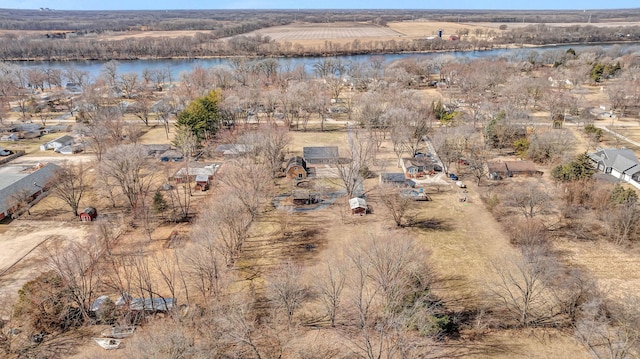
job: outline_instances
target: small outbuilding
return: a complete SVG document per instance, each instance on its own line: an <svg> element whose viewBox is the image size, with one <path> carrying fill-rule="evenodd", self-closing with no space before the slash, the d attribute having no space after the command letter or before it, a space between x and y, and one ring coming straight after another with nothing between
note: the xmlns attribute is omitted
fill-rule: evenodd
<svg viewBox="0 0 640 359"><path fill-rule="evenodd" d="M351 208L351 214L354 214L365 215L367 211L367 206L366 201L362 198L358 197L354 197L349 200L350 210Z"/></svg>
<svg viewBox="0 0 640 359"><path fill-rule="evenodd" d="M195 182L196 182L195 186L195 190L206 191L209 189L210 182L209 177L207 174L200 174L195 177Z"/></svg>
<svg viewBox="0 0 640 359"><path fill-rule="evenodd" d="M92 207L86 207L79 215L79 220L83 222L90 222L96 219L98 214L96 208Z"/></svg>
<svg viewBox="0 0 640 359"><path fill-rule="evenodd" d="M285 170L286 175L288 178L295 179L299 180L306 179L308 174L307 170L306 161L302 157L296 156L290 159Z"/></svg>

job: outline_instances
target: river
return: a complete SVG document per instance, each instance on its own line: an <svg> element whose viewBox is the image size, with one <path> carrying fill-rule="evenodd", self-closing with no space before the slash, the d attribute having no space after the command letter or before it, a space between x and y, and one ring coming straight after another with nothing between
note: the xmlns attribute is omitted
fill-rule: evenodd
<svg viewBox="0 0 640 359"><path fill-rule="evenodd" d="M361 55L344 55L335 57L345 62L367 62L373 57L380 57L386 63L401 59L413 57L418 58L431 58L441 56L452 56L459 59L466 59L471 60L490 57L513 57L525 59L530 52L535 51L539 54L550 52L555 53L564 52L571 47L577 52L592 49L600 48L606 51L614 46L619 46L624 49L633 48L635 52L640 51L640 44L626 44L614 45L610 44L600 45L591 45L555 45L532 48L521 48L517 47L478 51L440 52ZM200 59L160 59L118 60L118 70L119 74L130 73L136 73L141 76L144 70L161 70L170 69L173 79L178 79L181 73L191 71L197 66L208 68L215 66L228 66L230 60L226 58L204 58ZM24 62L16 61L11 63L17 64L27 68L32 67L52 68L63 70L70 67L74 67L79 70L87 71L93 80L98 77L106 61L73 61L57 62L35 61ZM294 68L303 64L308 73L312 73L312 66L319 61L322 57L293 57L289 58L277 58L282 68Z"/></svg>

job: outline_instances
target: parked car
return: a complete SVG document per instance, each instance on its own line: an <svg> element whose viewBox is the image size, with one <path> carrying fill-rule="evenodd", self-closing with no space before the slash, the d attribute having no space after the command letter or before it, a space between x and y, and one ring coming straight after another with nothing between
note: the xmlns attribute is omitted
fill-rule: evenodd
<svg viewBox="0 0 640 359"><path fill-rule="evenodd" d="M453 173L449 173L449 178L452 180L457 181L459 179L458 176Z"/></svg>

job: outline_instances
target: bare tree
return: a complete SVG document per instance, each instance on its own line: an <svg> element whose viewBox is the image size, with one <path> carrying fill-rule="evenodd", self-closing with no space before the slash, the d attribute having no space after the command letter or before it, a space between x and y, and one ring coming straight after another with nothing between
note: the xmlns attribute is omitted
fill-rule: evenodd
<svg viewBox="0 0 640 359"><path fill-rule="evenodd" d="M537 215L545 213L549 208L551 198L547 192L534 183L529 182L522 185L519 185L509 191L506 195L507 196L506 200L509 205L516 208L525 218L532 218Z"/></svg>
<svg viewBox="0 0 640 359"><path fill-rule="evenodd" d="M335 327L336 320L338 311L342 302L342 295L345 284L346 277L345 270L340 263L326 262L324 266L325 271L318 279L315 285L316 291L317 291L325 309L330 322L331 327Z"/></svg>
<svg viewBox="0 0 640 359"><path fill-rule="evenodd" d="M566 320L559 302L550 287L552 279L557 275L557 267L549 257L545 246L535 246L526 246L521 256L515 255L502 261L497 261L494 265L494 271L498 278L494 284L490 285L492 293L500 308L506 311L504 315L514 321L517 326L528 327L556 325Z"/></svg>
<svg viewBox="0 0 640 359"><path fill-rule="evenodd" d="M576 324L574 334L587 348L595 358L604 359L623 359L637 357L640 352L640 333L638 326L640 319L640 314L637 309L638 299L631 297L624 298L623 302L619 304L609 304L597 296L580 307L583 314Z"/></svg>
<svg viewBox="0 0 640 359"><path fill-rule="evenodd" d="M51 189L51 195L65 202L72 210L75 216L78 216L78 212L79 206L87 188L86 177L86 171L83 162L78 162L77 164L67 163L60 167L57 174L58 178L55 182Z"/></svg>
<svg viewBox="0 0 640 359"><path fill-rule="evenodd" d="M273 186L270 176L271 171L263 165L256 164L247 159L241 158L226 164L225 172L221 174L220 180L227 192L230 193L240 201L253 219L257 216L262 206L270 196Z"/></svg>
<svg viewBox="0 0 640 359"><path fill-rule="evenodd" d="M301 307L308 295L308 290L302 278L302 272L301 267L295 264L288 262L273 271L267 277L267 295L274 307L284 311L289 325L293 324L293 317L297 309Z"/></svg>
<svg viewBox="0 0 640 359"><path fill-rule="evenodd" d="M101 170L104 175L110 177L117 183L125 197L130 208L135 209L141 202L148 193L153 180L153 174L147 162L145 149L141 145L133 144L128 144L111 148L105 155L100 164Z"/></svg>
<svg viewBox="0 0 640 359"><path fill-rule="evenodd" d="M360 195L364 192L363 187L363 176L366 176L375 157L376 148L375 142L368 136L364 135L356 130L348 128L349 146L348 154L350 158L343 159L339 158L335 159L335 165L338 171L338 177L340 185L346 190L347 196L352 197L355 195Z"/></svg>
<svg viewBox="0 0 640 359"><path fill-rule="evenodd" d="M404 194L396 188L392 188L380 187L380 199L385 208L388 210L397 226L402 227L406 225L410 220L410 211L413 201L413 199L408 195Z"/></svg>

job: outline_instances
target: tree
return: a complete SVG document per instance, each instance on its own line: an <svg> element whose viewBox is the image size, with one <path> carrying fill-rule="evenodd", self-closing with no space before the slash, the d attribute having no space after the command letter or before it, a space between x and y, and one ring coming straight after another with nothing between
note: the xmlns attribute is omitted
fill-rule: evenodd
<svg viewBox="0 0 640 359"><path fill-rule="evenodd" d="M511 189L507 195L507 202L510 206L514 207L526 218L532 218L537 215L545 213L549 207L551 198L544 189L539 188L535 183L526 183Z"/></svg>
<svg viewBox="0 0 640 359"><path fill-rule="evenodd" d="M103 174L113 179L117 184L126 198L128 206L133 209L142 204L144 198L148 192L153 180L153 174L147 163L146 152L143 146L135 144L126 144L109 149L105 154L100 164L101 169Z"/></svg>
<svg viewBox="0 0 640 359"><path fill-rule="evenodd" d="M549 286L550 281L557 275L557 267L547 255L544 246L534 246L526 247L521 256L515 255L500 262L495 262L494 270L497 275L497 280L489 286L495 299L500 307L505 311L505 317L510 319L519 327L525 327L548 326L560 323L565 319L562 315L560 304Z"/></svg>
<svg viewBox="0 0 640 359"><path fill-rule="evenodd" d="M176 124L177 127L184 127L188 129L200 140L208 139L216 133L220 126L220 113L219 109L220 91L213 90L206 96L197 98L190 103L183 111L179 113Z"/></svg>
<svg viewBox="0 0 640 359"><path fill-rule="evenodd" d="M57 179L51 189L51 195L65 202L72 210L75 216L78 216L78 211L80 203L84 196L87 185L85 182L86 174L83 162L78 162L77 164L65 163L57 172Z"/></svg>
<svg viewBox="0 0 640 359"><path fill-rule="evenodd" d="M257 164L245 158L241 158L225 164L226 168L224 172L220 177L220 181L224 186L224 190L237 198L251 216L252 220L256 218L262 206L270 196L273 186L271 179L270 172L264 165Z"/></svg>
<svg viewBox="0 0 640 359"><path fill-rule="evenodd" d="M331 262L326 262L324 266L326 271L315 281L315 289L318 293L320 299L325 309L330 322L331 327L335 327L338 310L342 302L342 293L345 287L346 274L342 264Z"/></svg>
<svg viewBox="0 0 640 359"><path fill-rule="evenodd" d="M308 295L308 289L304 284L302 277L302 269L297 265L289 262L282 265L267 276L267 287L266 289L267 295L274 307L284 311L287 319L287 323L291 325L295 311L301 306Z"/></svg>
<svg viewBox="0 0 640 359"><path fill-rule="evenodd" d="M376 148L375 143L370 137L364 136L358 131L348 128L349 144L349 148L348 155L350 155L350 159L335 159L335 165L338 171L338 179L340 184L346 191L348 197L352 197L363 193L363 176L368 175L369 167L375 157Z"/></svg>
<svg viewBox="0 0 640 359"><path fill-rule="evenodd" d="M406 217L409 217L409 211L414 200L409 195L405 195L395 188L384 188L380 188L380 198L383 205L391 214L394 221L398 227L403 227L411 220Z"/></svg>
<svg viewBox="0 0 640 359"><path fill-rule="evenodd" d="M552 169L551 176L558 181L565 182L577 181L591 178L595 172L592 161L591 160L586 153L582 153L572 160L567 163L556 166Z"/></svg>

